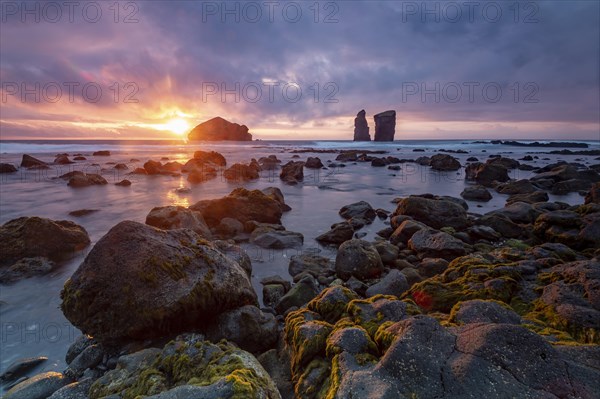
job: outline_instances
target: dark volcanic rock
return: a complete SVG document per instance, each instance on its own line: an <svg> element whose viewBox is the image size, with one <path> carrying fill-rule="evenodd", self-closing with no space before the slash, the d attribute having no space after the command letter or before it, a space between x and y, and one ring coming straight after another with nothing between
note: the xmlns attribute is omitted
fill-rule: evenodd
<svg viewBox="0 0 600 399"><path fill-rule="evenodd" d="M190 207L190 209L201 213L207 224L211 227L218 225L221 220L226 217L234 218L243 223L250 221L279 224L281 223L282 207L280 203L266 194L258 190L249 190L242 188L237 188L227 196L219 199L205 200L200 201Z"/></svg>
<svg viewBox="0 0 600 399"><path fill-rule="evenodd" d="M74 325L101 342L120 342L125 340L158 337L171 333L204 327L209 319L227 310L258 302L246 273L239 264L221 253L217 248L190 230L161 230L142 224L125 220L114 227L100 239L74 274L66 283L61 293L63 313Z"/></svg>
<svg viewBox="0 0 600 399"><path fill-rule="evenodd" d="M359 201L359 202L343 206L339 211L339 215L343 218L347 220L354 218L360 218L370 223L375 219L376 215L375 211L370 204L365 201Z"/></svg>
<svg viewBox="0 0 600 399"><path fill-rule="evenodd" d="M144 163L143 167L146 171L148 175L154 175L162 173L163 169L162 170L162 165L161 163L157 161L150 160L145 163Z"/></svg>
<svg viewBox="0 0 600 399"><path fill-rule="evenodd" d="M289 274L293 277L302 273L309 273L316 277L321 274L327 274L334 269L333 261L328 258L317 255L309 254L301 254L297 255L293 255L290 259L288 270Z"/></svg>
<svg viewBox="0 0 600 399"><path fill-rule="evenodd" d="M442 171L452 171L460 169L461 165L459 161L455 158L449 155L445 154L436 154L431 157L430 161L430 165L432 169Z"/></svg>
<svg viewBox="0 0 600 399"><path fill-rule="evenodd" d="M468 222L465 209L461 206L454 202L446 199L435 199L416 196L410 196L401 200L398 205L394 215L406 215L431 227L438 229L447 226L457 229L462 229L468 226Z"/></svg>
<svg viewBox="0 0 600 399"><path fill-rule="evenodd" d="M519 325L522 319L514 311L509 309L507 306L500 302L489 300L470 300L461 302L454 306L452 313L453 321L466 324L475 323L488 323L511 324Z"/></svg>
<svg viewBox="0 0 600 399"><path fill-rule="evenodd" d="M274 316L268 313L264 313L255 306L247 305L236 309L232 310L219 315L206 331L207 338L214 342L219 342L222 338L235 343L242 349L255 353L263 352L275 346L277 342L278 334L278 326Z"/></svg>
<svg viewBox="0 0 600 399"><path fill-rule="evenodd" d="M224 171L223 175L227 180L232 181L245 181L257 179L259 178L259 171L257 167L250 165L236 163L229 168Z"/></svg>
<svg viewBox="0 0 600 399"><path fill-rule="evenodd" d="M600 183L595 183L591 188L585 198L585 204L595 203L596 204L600 204Z"/></svg>
<svg viewBox="0 0 600 399"><path fill-rule="evenodd" d="M319 169L323 167L324 166L319 157L308 157L306 162L304 166L307 168L315 169Z"/></svg>
<svg viewBox="0 0 600 399"><path fill-rule="evenodd" d="M46 372L29 378L10 389L3 398L8 399L46 399L56 391L68 383L68 380L61 373L53 372Z"/></svg>
<svg viewBox="0 0 600 399"><path fill-rule="evenodd" d="M184 207L178 206L166 206L164 207L156 207L151 210L147 216L145 222L148 225L166 230L179 229L183 228L192 230L204 238L211 239L212 235L200 212L194 211Z"/></svg>
<svg viewBox="0 0 600 399"><path fill-rule="evenodd" d="M6 369L0 376L0 381L5 382L12 382L17 380L49 359L46 357L34 357L32 358L27 358L19 359L9 365Z"/></svg>
<svg viewBox="0 0 600 399"><path fill-rule="evenodd" d="M80 209L78 210L77 210L69 212L69 215L76 217L80 217L85 216L98 211L98 209Z"/></svg>
<svg viewBox="0 0 600 399"><path fill-rule="evenodd" d="M117 186L127 187L132 185L131 181L126 179L124 179L119 182L115 183L116 187Z"/></svg>
<svg viewBox="0 0 600 399"><path fill-rule="evenodd" d="M63 165L75 163L73 161L69 160L68 156L65 154L60 154L55 158L54 163L59 165Z"/></svg>
<svg viewBox="0 0 600 399"><path fill-rule="evenodd" d="M100 175L96 174L78 174L71 177L68 182L67 185L75 188L86 187L94 185L104 185L108 184L105 178Z"/></svg>
<svg viewBox="0 0 600 399"><path fill-rule="evenodd" d="M549 198L547 193L544 191L534 191L534 192L523 194L516 194L512 195L507 199L506 204L509 205L516 202L523 202L531 204L539 202L547 202Z"/></svg>
<svg viewBox="0 0 600 399"><path fill-rule="evenodd" d="M54 260L58 260L84 248L90 243L89 236L84 228L70 221L57 221L36 217L22 217L9 221L0 227L0 251L2 255L0 265L8 266L23 258L47 257Z"/></svg>
<svg viewBox="0 0 600 399"><path fill-rule="evenodd" d="M396 120L396 113L394 110L390 110L374 115L375 127L375 134L374 141L394 141L395 130Z"/></svg>
<svg viewBox="0 0 600 399"><path fill-rule="evenodd" d="M284 230L278 230L267 228L261 228L259 227L252 232L250 239L251 242L263 248L278 249L301 247L304 241L304 236L300 233Z"/></svg>
<svg viewBox="0 0 600 399"><path fill-rule="evenodd" d="M372 141L369 133L369 128L368 123L366 119L366 114L365 110L361 110L357 115L354 121L354 141Z"/></svg>
<svg viewBox="0 0 600 399"><path fill-rule="evenodd" d="M499 164L488 164L474 163L468 165L465 171L465 176L466 180L474 180L478 183L484 186L489 187L493 186L497 182L505 182L509 180L507 168Z"/></svg>
<svg viewBox="0 0 600 399"><path fill-rule="evenodd" d="M25 153L22 157L21 167L31 168L34 167L44 167L48 165L44 162L38 159L26 154Z"/></svg>
<svg viewBox="0 0 600 399"><path fill-rule="evenodd" d="M409 287L406 277L400 271L396 269L392 269L388 274L377 283L369 287L366 291L366 296L369 297L377 295L393 295L399 297L410 288Z"/></svg>
<svg viewBox="0 0 600 399"><path fill-rule="evenodd" d="M348 240L352 239L354 233L354 229L349 222L342 222L334 225L331 230L327 231L315 239L319 242L327 244L336 244L338 245Z"/></svg>
<svg viewBox="0 0 600 399"><path fill-rule="evenodd" d="M248 127L244 125L240 125L236 123L232 123L220 117L215 117L196 126L188 135L188 139L192 141L252 141L252 135L248 131Z"/></svg>
<svg viewBox="0 0 600 399"><path fill-rule="evenodd" d="M5 284L9 284L27 278L48 273L55 267L55 263L43 257L36 257L32 258L23 258L18 261L9 267L4 268L0 268L0 283Z"/></svg>
<svg viewBox="0 0 600 399"><path fill-rule="evenodd" d="M92 156L109 156L111 155L110 151L106 150L99 150L101 151L97 151L93 152Z"/></svg>
<svg viewBox="0 0 600 399"><path fill-rule="evenodd" d="M535 191L538 189L530 181L526 179L511 181L506 183L500 184L495 188L497 192L504 194L514 195L515 194L527 194Z"/></svg>
<svg viewBox="0 0 600 399"><path fill-rule="evenodd" d="M226 161L225 157L221 154L215 151L209 151L211 152L203 151L195 151L193 160L201 164L212 164L218 166L226 166Z"/></svg>
<svg viewBox="0 0 600 399"><path fill-rule="evenodd" d="M452 260L457 257L464 255L466 252L464 243L448 234L443 232L427 229L416 231L408 242L408 247L419 254L423 257L436 258L442 258L448 260Z"/></svg>
<svg viewBox="0 0 600 399"><path fill-rule="evenodd" d="M17 169L11 164L4 163L0 163L0 173L12 173L17 172Z"/></svg>
<svg viewBox="0 0 600 399"><path fill-rule="evenodd" d="M374 246L370 243L366 241L357 239L353 239L345 242L339 247L336 259L335 266L337 275L344 280L348 280L352 276L362 279L374 278L380 275L383 271L383 266L380 255Z"/></svg>
<svg viewBox="0 0 600 399"><path fill-rule="evenodd" d="M301 161L291 161L284 165L283 164L282 170L280 174L280 179L286 183L293 185L303 181L304 175L303 170L305 163Z"/></svg>
<svg viewBox="0 0 600 399"><path fill-rule="evenodd" d="M461 192L460 196L467 200L476 201L486 202L492 199L491 193L484 187L480 185L473 186L468 186Z"/></svg>

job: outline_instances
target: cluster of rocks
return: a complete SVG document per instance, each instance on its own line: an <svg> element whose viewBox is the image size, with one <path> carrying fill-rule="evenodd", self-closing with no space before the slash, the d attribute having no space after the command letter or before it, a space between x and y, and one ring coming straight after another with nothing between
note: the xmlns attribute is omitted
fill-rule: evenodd
<svg viewBox="0 0 600 399"><path fill-rule="evenodd" d="M281 221L283 213L290 210L281 191L273 187L262 190L235 189L226 197L200 201L188 208L172 206L151 209L144 224L131 221L120 222L98 241L63 288L61 309L69 321L84 333L68 350L65 371L40 374L18 382L29 362L17 364L2 379L14 384L5 398L176 398L199 397L240 398L282 398L541 397L598 398L600 334L600 185L591 171L568 164L552 165L529 180L504 180L501 172L518 166L508 158L497 157L468 168L478 185L467 188L462 196L483 199L490 194L489 189L512 196L504 207L482 215L470 212L464 199L426 194L397 198L394 212L374 208L364 200L341 207L338 222L315 240L336 249L335 259L320 255L318 251L292 255L287 269L292 280L274 275L261 279L263 308L251 282L253 263L237 243L246 242L265 248L302 248L305 238L299 233L287 231ZM84 229L70 222L56 222L35 218L19 218L0 227L1 270L27 269L17 264L25 259L60 260L56 256L90 244ZM589 181L585 204L572 206L535 193L547 183L577 186L572 180ZM438 154L427 160L432 169L454 171L457 166L450 155ZM219 153L199 153L190 165L226 166ZM387 225L369 242L361 230L379 218ZM318 165L315 159L283 165L287 177L297 175L307 164ZM274 156L251 163L257 168L279 165Z"/></svg>

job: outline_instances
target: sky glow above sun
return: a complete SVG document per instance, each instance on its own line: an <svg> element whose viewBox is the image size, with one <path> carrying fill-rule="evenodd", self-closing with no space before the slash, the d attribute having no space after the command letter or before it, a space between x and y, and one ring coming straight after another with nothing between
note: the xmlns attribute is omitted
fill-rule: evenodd
<svg viewBox="0 0 600 399"><path fill-rule="evenodd" d="M303 8L300 20L292 22L279 8L269 19L269 10L263 10L263 17L256 22L239 7L241 15L207 13L201 1L163 1L139 2L89 2L96 7L103 7L97 21L90 22L95 13L82 14L85 0L72 16L63 8L62 18L46 14L40 5L38 16L18 10L26 2L3 2L0 29L0 139L141 139L169 139L181 137L198 124L216 116L248 126L255 139L291 139L352 140L355 114L365 108L372 134L374 130L373 115L392 108L397 111L397 139L600 139L600 1L536 2L538 10L516 13L514 2L492 2L495 6L506 7L495 21L478 8L472 18L465 12L457 19L444 14L409 12L402 7L409 2L338 1L337 8L315 11L312 2L297 2ZM114 3L122 7L116 14Z"/></svg>

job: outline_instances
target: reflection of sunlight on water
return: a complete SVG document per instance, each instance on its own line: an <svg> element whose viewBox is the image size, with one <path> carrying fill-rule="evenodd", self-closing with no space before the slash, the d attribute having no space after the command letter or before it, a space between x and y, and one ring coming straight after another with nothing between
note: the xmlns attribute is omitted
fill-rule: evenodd
<svg viewBox="0 0 600 399"><path fill-rule="evenodd" d="M179 206L187 207L190 205L189 200L188 198L183 197L179 196L176 192L172 191L167 192L167 197L169 201L172 205Z"/></svg>
<svg viewBox="0 0 600 399"><path fill-rule="evenodd" d="M167 197L169 201L172 205L178 206L189 207L190 203L188 198L179 195L178 191L177 190L181 189L186 188L185 181L185 180L182 176L179 181L179 185L178 189L169 191L167 193Z"/></svg>

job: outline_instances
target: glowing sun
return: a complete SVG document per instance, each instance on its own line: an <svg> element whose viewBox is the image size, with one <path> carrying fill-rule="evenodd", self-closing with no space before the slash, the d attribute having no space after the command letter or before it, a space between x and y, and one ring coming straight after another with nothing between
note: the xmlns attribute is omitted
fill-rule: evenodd
<svg viewBox="0 0 600 399"><path fill-rule="evenodd" d="M190 129L190 125L186 120L182 119L172 119L164 125L166 131L167 130L168 130L177 135L183 135L189 131Z"/></svg>

